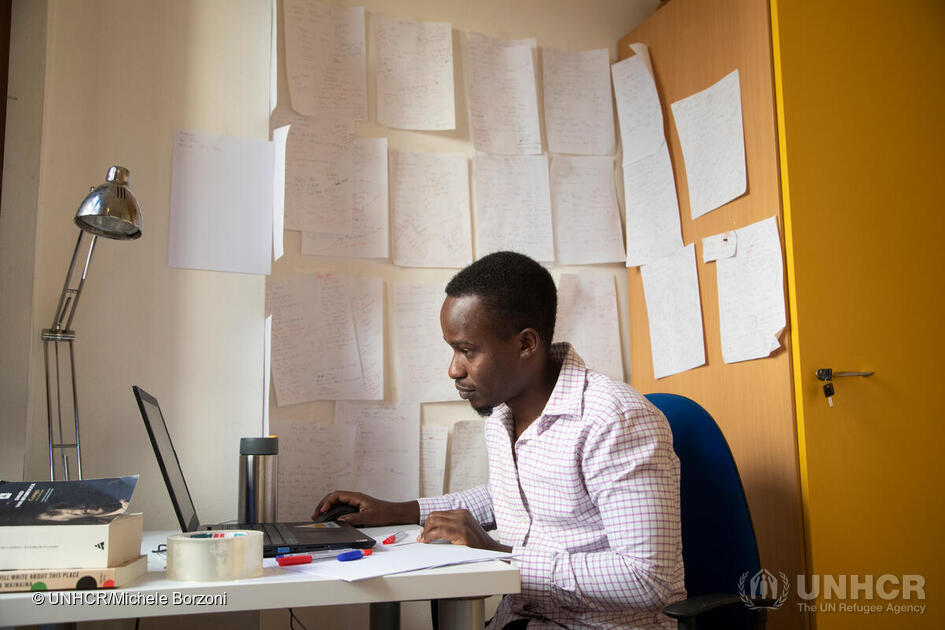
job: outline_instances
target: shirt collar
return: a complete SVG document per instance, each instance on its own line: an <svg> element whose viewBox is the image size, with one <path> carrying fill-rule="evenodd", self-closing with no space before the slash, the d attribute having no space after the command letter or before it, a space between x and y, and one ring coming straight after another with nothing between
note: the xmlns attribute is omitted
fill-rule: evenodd
<svg viewBox="0 0 945 630"><path fill-rule="evenodd" d="M539 434L558 416L570 415L579 416L583 413L583 396L586 380L586 365L569 342L553 343L550 350L552 359L562 365L554 388L541 415L535 422L535 429ZM514 431L511 409L504 403L494 408L490 418L503 424L511 436Z"/></svg>
<svg viewBox="0 0 945 630"><path fill-rule="evenodd" d="M582 415L583 411L583 396L586 380L586 368L583 361L569 342L551 344L551 356L556 362L560 361L561 367L555 386L543 411L542 416Z"/></svg>

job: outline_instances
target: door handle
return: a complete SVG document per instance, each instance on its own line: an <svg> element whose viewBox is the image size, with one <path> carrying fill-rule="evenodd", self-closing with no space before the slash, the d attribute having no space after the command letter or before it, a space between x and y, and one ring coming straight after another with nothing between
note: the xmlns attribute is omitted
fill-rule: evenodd
<svg viewBox="0 0 945 630"><path fill-rule="evenodd" d="M867 377L876 373L873 371L835 371L831 368L818 368L816 371L816 377L818 380L828 382L832 380L836 377L843 377L852 376Z"/></svg>

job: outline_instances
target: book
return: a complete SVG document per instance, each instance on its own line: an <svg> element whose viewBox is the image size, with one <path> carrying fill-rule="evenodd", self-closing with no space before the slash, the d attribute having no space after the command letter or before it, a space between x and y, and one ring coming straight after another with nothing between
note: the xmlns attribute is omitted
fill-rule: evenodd
<svg viewBox="0 0 945 630"><path fill-rule="evenodd" d="M117 567L140 554L143 523L142 513L120 515L105 523L86 524L5 525L0 528L0 570L60 568L96 568Z"/></svg>
<svg viewBox="0 0 945 630"><path fill-rule="evenodd" d="M14 570L0 571L0 592L51 590L83 590L120 587L128 585L141 576L147 571L147 555L140 555L116 567L94 568L70 568Z"/></svg>
<svg viewBox="0 0 945 630"><path fill-rule="evenodd" d="M126 512L138 479L137 475L116 478L108 478L62 481L10 481L0 480L0 525L79 524L107 523L116 516Z"/></svg>

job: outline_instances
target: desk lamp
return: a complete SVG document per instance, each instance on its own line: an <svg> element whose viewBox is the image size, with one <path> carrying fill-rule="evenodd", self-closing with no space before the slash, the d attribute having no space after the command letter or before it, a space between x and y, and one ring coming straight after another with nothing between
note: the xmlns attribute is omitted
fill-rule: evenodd
<svg viewBox="0 0 945 630"><path fill-rule="evenodd" d="M55 480L56 450L61 458L61 479L70 479L69 450L75 449L75 466L78 480L82 478L78 407L73 342L77 336L71 326L75 312L88 272L96 241L99 236L117 240L138 239L141 235L142 220L137 202L127 187L129 171L122 166L113 166L108 170L105 183L93 188L79 206L74 219L80 230L51 328L42 330L46 384L49 450L50 479ZM67 442L63 434L60 347L64 343L68 349L68 371L71 377L74 441ZM81 250L85 262L78 283L73 287L73 274ZM50 345L55 363L54 372L50 365ZM91 235L84 247L86 234ZM54 426L59 430L54 437Z"/></svg>

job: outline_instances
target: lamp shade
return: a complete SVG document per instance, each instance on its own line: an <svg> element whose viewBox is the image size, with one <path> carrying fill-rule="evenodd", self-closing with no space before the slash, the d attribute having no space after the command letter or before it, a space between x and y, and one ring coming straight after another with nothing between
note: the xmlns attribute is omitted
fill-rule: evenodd
<svg viewBox="0 0 945 630"><path fill-rule="evenodd" d="M80 205L75 216L75 223L83 230L99 236L119 240L138 239L142 233L142 218L137 202L127 186L129 174L128 169L120 166L111 166L108 171L105 183L92 189Z"/></svg>

